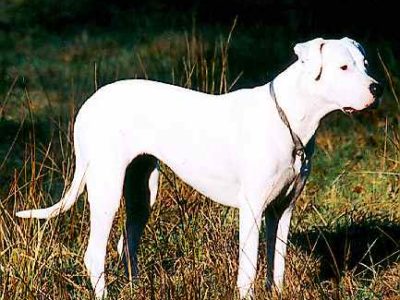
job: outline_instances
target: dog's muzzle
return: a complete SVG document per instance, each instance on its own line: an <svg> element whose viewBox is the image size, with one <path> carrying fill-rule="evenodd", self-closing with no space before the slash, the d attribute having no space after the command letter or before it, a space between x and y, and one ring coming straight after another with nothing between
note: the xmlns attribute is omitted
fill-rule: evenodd
<svg viewBox="0 0 400 300"><path fill-rule="evenodd" d="M382 85L378 83L371 83L369 87L370 92L374 99L374 101L367 105L364 109L376 109L379 105L380 104L382 95L384 90ZM343 107L342 110L345 113L349 115L359 110L356 109L352 107Z"/></svg>

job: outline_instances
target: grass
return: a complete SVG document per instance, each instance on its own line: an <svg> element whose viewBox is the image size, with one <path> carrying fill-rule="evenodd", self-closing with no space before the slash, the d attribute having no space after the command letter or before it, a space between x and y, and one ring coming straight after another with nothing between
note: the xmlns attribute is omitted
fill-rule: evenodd
<svg viewBox="0 0 400 300"><path fill-rule="evenodd" d="M114 80L130 77L146 77L165 81L213 93L221 93L260 79L244 68L247 51L239 45L254 45L259 37L234 31L233 38L227 28L209 28L199 32L193 26L191 32L174 28L144 36L134 29L132 35L111 33L98 35L86 29L63 38L50 34L39 33L22 35L14 32L4 38L12 47L3 54L1 64L6 67L0 87L3 100L0 105L0 299L93 299L90 284L82 261L88 238L88 207L85 194L69 212L49 221L21 220L14 217L14 212L30 207L43 207L57 201L72 179L74 164L72 142L73 118L82 102L99 87ZM374 112L365 112L351 118L335 113L324 120L319 131L312 175L297 205L292 224L285 279L286 287L282 296L268 293L264 287L265 261L264 240L261 241L259 267L256 288L257 299L400 299L400 150L399 105L396 101L399 87L391 62L385 73L391 88L387 89L382 107ZM213 203L183 183L164 166L165 175L161 179L161 188L139 251L140 280L131 284L127 280L116 250L116 244L123 226L124 210L119 211L109 244L106 268L110 299L239 299L235 288L238 253L238 214L236 210ZM288 41L281 41L276 45L260 45L262 49L276 54L277 60L288 61L286 54L278 54L281 47L290 50ZM258 72L269 75L259 61ZM275 29L265 33L272 35Z"/></svg>

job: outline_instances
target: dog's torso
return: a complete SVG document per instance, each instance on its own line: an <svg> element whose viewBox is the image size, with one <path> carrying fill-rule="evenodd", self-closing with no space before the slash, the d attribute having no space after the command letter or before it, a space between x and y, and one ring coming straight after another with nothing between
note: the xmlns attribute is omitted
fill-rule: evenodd
<svg viewBox="0 0 400 300"><path fill-rule="evenodd" d="M266 86L242 90L219 96L211 95L157 82L140 80L125 80L104 87L85 103L78 114L75 126L75 132L79 132L79 136L75 136L75 144L81 145L81 154L89 159L100 156L117 158L127 165L136 155L144 153L153 155L168 165L183 180L205 195L220 203L235 207L240 207L238 196L243 185L256 184L259 189L263 185L273 185L278 192L290 182L300 169L300 161L293 166L291 151L293 147L289 131L280 119ZM89 144L103 145L102 149L90 147ZM109 94L113 95L111 102Z"/></svg>

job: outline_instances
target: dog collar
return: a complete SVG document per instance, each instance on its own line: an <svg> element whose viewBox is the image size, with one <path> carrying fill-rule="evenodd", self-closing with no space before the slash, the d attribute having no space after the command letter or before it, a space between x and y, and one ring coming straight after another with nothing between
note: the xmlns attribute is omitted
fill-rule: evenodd
<svg viewBox="0 0 400 300"><path fill-rule="evenodd" d="M292 154L294 161L296 156L300 157L302 164L303 164L306 158L305 149L304 145L299 137L292 129L285 113L278 103L277 100L276 94L274 88L273 81L271 81L269 85L270 94L274 102L279 115L282 121L288 129L294 144L294 148Z"/></svg>

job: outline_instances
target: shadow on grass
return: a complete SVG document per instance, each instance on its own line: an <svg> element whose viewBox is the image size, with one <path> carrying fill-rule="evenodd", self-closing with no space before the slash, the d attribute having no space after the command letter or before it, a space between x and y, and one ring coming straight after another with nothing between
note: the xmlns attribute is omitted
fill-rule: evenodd
<svg viewBox="0 0 400 300"><path fill-rule="evenodd" d="M382 268L387 267L396 262L400 262L400 224L392 224L378 220L372 220L362 223L339 226L332 231L332 228L320 227L310 231L293 234L291 240L296 247L321 261L320 279L325 280L334 278L338 279L347 271L353 271L367 277Z"/></svg>

